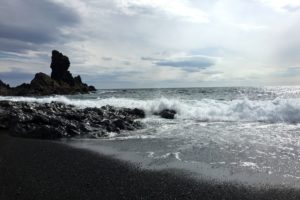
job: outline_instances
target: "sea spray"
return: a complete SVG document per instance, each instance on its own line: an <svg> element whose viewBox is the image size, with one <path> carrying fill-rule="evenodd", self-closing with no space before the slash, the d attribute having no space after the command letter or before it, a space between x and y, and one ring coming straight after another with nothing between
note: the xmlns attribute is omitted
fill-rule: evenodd
<svg viewBox="0 0 300 200"><path fill-rule="evenodd" d="M176 118L179 119L184 119L195 120L201 122L224 122L228 121L233 122L237 122L241 121L248 122L262 122L275 123L279 122L290 123L300 123L300 98L295 98L285 99L277 98L273 100L259 100L239 99L228 101L211 99L191 100L161 98L145 100L125 98L118 98L112 97L108 98L84 99L73 99L67 96L50 96L41 98L29 97L0 97L0 100L20 101L44 103L48 103L55 101L76 106L81 108L92 107L97 107L99 108L106 105L110 105L119 107L138 108L143 109L149 117L154 113L159 112L165 109L171 109L177 111Z"/></svg>

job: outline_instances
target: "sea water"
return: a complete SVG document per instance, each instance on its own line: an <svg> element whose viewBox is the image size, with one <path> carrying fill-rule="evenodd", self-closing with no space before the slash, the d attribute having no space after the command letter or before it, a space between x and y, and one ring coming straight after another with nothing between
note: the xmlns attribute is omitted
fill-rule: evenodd
<svg viewBox="0 0 300 200"><path fill-rule="evenodd" d="M144 129L133 131L124 131L119 134L111 132L108 137L100 139L74 139L66 143L80 148L84 148L103 153L138 164L142 167L152 169L181 169L190 172L192 176L224 181L235 181L250 184L265 184L286 185L300 187L300 87L228 87L226 88L183 88L161 89L127 89L99 90L95 93L83 95L39 97L0 97L0 100L47 102L56 101L74 105L81 108L90 107L100 107L106 105L143 109L146 113L146 118L139 120L145 124ZM164 109L172 109L176 111L175 119L163 119L153 114Z"/></svg>

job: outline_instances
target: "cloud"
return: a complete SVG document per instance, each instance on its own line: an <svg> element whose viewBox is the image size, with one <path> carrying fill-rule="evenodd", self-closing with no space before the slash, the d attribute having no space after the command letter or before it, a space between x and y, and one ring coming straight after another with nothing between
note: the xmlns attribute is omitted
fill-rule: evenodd
<svg viewBox="0 0 300 200"><path fill-rule="evenodd" d="M175 18L186 21L190 22L201 23L205 23L209 22L208 16L205 12L198 8L192 7L192 5L189 5L187 1L177 0L161 0L157 1L147 0L115 0L118 8L124 13L128 15L153 15L161 13L168 17Z"/></svg>
<svg viewBox="0 0 300 200"><path fill-rule="evenodd" d="M36 50L40 47L38 45L34 45L34 44L23 41L7 39L8 38L0 38L0 51L5 52L21 52L25 50Z"/></svg>
<svg viewBox="0 0 300 200"><path fill-rule="evenodd" d="M296 8L300 6L300 2L297 0L258 0L260 1L268 6L272 7L275 11L283 12L284 11L296 11L293 9L298 9Z"/></svg>
<svg viewBox="0 0 300 200"><path fill-rule="evenodd" d="M161 60L157 58L147 57L142 56L141 59L141 60L150 61L158 61Z"/></svg>
<svg viewBox="0 0 300 200"><path fill-rule="evenodd" d="M243 23L239 24L236 24L236 26L242 30L247 31L255 31L266 30L268 27L264 25L252 24Z"/></svg>
<svg viewBox="0 0 300 200"><path fill-rule="evenodd" d="M291 12L298 12L300 9L300 5L298 6L287 5L283 7L285 9Z"/></svg>
<svg viewBox="0 0 300 200"><path fill-rule="evenodd" d="M158 61L155 62L156 65L161 66L179 67L180 68L187 69L185 70L205 69L214 65L216 61L215 58L199 55L195 56L188 56L171 58L165 59Z"/></svg>
<svg viewBox="0 0 300 200"><path fill-rule="evenodd" d="M14 26L3 24L1 24L0 34L0 38L3 38L11 40L20 41L37 44L46 43L53 41L55 37L55 34L51 35L51 33L46 33L40 30L40 27L26 27Z"/></svg>
<svg viewBox="0 0 300 200"><path fill-rule="evenodd" d="M23 0L1 0L0 15L0 45L2 51L19 52L23 50L35 50L39 48L38 46L42 44L49 44L63 39L65 32L63 32L63 28L74 26L80 22L79 16L74 10L52 1L44 0L37 1L33 0L21 1Z"/></svg>
<svg viewBox="0 0 300 200"><path fill-rule="evenodd" d="M12 71L6 72L0 72L0 80L1 80L6 83L8 83L12 86L16 86L20 84L25 82L26 83L30 82L33 79L34 75L35 74L20 71L20 69L12 69Z"/></svg>
<svg viewBox="0 0 300 200"><path fill-rule="evenodd" d="M275 76L284 77L288 77L286 78L293 77L299 77L300 75L300 67L290 67L288 68L283 71L281 71L274 73Z"/></svg>
<svg viewBox="0 0 300 200"><path fill-rule="evenodd" d="M10 72L15 68L22 72L34 73L40 71L50 73L51 50L56 49L62 52L70 58L71 64L70 71L74 74L83 74L99 87L112 85L118 87L155 86L159 87L170 86L175 83L179 86L197 86L208 85L222 86L227 83L232 85L242 83L246 85L266 83L269 77L274 77L274 84L279 76L273 76L275 72L283 72L291 66L298 66L300 60L299 55L300 33L298 8L300 4L298 0L230 0L226 1L214 0L103 0L39 0L2 0L0 8L0 72ZM288 78L280 78L280 84L285 82ZM96 80L97 76L104 81Z"/></svg>
<svg viewBox="0 0 300 200"><path fill-rule="evenodd" d="M107 61L111 61L113 59L110 57L102 57L102 60Z"/></svg>
<svg viewBox="0 0 300 200"><path fill-rule="evenodd" d="M113 74L97 75L90 75L92 74L86 75L81 75L82 79L86 82L93 85L97 85L97 88L120 88L120 86L124 86L122 88L134 87L137 84L132 81L128 80L122 80L122 78L121 77L125 74L121 73L117 73Z"/></svg>

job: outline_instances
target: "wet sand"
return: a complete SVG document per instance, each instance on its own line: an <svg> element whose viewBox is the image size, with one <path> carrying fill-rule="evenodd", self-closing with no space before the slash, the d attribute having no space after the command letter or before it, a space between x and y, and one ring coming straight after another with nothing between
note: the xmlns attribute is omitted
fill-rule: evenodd
<svg viewBox="0 0 300 200"><path fill-rule="evenodd" d="M268 199L273 200L280 199L284 200L295 199L300 199L300 191L295 189L287 188L252 188L234 184L228 184L214 183L205 181L193 180L179 173L172 171L156 171L142 170L137 166L102 155L80 149L73 148L61 143L52 141L15 138L8 135L5 131L0 131L0 199L5 200L64 199L76 200L77 199L204 199L229 199L227 200Z"/></svg>

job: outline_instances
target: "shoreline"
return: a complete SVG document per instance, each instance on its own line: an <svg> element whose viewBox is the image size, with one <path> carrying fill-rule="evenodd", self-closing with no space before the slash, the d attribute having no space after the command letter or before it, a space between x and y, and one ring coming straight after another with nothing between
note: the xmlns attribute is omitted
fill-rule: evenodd
<svg viewBox="0 0 300 200"><path fill-rule="evenodd" d="M30 139L18 138L8 135L6 131L0 130L0 200L23 199L135 199L241 199L300 199L300 190L289 188L264 188L256 189L239 185L224 183L216 183L204 181L197 181L171 171L157 171L143 170L135 165L86 150L74 148L59 142L53 141Z"/></svg>

